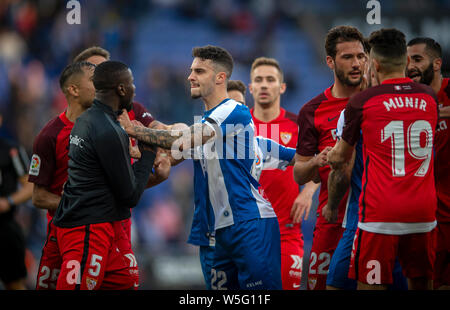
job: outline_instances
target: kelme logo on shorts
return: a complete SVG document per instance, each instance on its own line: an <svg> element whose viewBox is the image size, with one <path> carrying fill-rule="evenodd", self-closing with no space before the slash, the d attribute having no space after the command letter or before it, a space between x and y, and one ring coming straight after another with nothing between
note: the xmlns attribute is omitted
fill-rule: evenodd
<svg viewBox="0 0 450 310"><path fill-rule="evenodd" d="M41 160L39 156L35 154L33 154L30 165L29 174L29 175L38 176L39 174L40 167L41 163Z"/></svg>

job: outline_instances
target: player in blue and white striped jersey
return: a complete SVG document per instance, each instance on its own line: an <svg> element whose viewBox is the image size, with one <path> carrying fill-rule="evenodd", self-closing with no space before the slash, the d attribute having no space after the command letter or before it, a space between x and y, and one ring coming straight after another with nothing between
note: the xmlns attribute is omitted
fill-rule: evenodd
<svg viewBox="0 0 450 310"><path fill-rule="evenodd" d="M213 268L217 271L233 268L240 289L281 289L281 262L279 228L275 213L270 203L265 199L260 191L260 185L251 173L256 156L255 135L254 126L249 109L244 105L227 97L227 82L232 73L233 63L231 55L222 48L214 46L193 48L193 61L188 79L191 85L191 98L201 98L205 105L205 111L201 121L191 126L190 130L181 132L145 128L131 124L124 114L119 118L123 127L129 135L141 141L174 151L184 151L193 147L198 160L194 165L194 189L196 196L201 195L206 197L206 208L209 230L215 230L216 246Z"/></svg>
<svg viewBox="0 0 450 310"><path fill-rule="evenodd" d="M215 232L213 228L208 227L208 215L206 205L208 202L207 197L200 191L195 191L195 210L188 243L199 246L200 261L207 289L240 289L239 284L235 277L236 271L232 265L229 269L223 268L218 271L213 267L215 248ZM251 171L252 176L258 181L263 170L278 169L285 170L288 165L292 165L295 153L295 149L286 147L264 137L258 136L255 143L257 145L255 157ZM195 186L198 188L206 188L201 172L196 173ZM194 160L194 169L201 169L201 165L198 160Z"/></svg>

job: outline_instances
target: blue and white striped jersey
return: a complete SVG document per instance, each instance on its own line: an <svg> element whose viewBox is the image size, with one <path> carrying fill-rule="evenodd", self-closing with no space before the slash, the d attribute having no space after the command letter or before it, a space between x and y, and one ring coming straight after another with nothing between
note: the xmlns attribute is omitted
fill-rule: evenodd
<svg viewBox="0 0 450 310"><path fill-rule="evenodd" d="M295 149L285 147L269 139L261 137L255 137L253 123L250 113L247 107L231 99L227 99L212 110L206 112L202 120L216 131L216 137L204 145L195 148L194 173L195 209L191 232L188 242L197 245L211 245L208 237L216 229L226 227L236 222L259 218L276 217L272 207L269 202L262 197L258 181L263 169L285 169L295 154Z"/></svg>

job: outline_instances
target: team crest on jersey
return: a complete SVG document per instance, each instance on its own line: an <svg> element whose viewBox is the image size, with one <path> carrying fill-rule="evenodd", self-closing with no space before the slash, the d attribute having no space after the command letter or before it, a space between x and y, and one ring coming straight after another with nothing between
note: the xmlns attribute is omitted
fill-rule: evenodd
<svg viewBox="0 0 450 310"><path fill-rule="evenodd" d="M33 154L30 165L29 174L29 175L38 176L39 174L40 167L41 163L41 160L39 156L35 154Z"/></svg>
<svg viewBox="0 0 450 310"><path fill-rule="evenodd" d="M262 162L260 156L256 153L255 152L256 160L255 162L256 166L262 165L261 164Z"/></svg>
<svg viewBox="0 0 450 310"><path fill-rule="evenodd" d="M308 281L309 288L310 290L314 290L315 287L317 283L317 278L309 278Z"/></svg>
<svg viewBox="0 0 450 310"><path fill-rule="evenodd" d="M286 146L289 143L292 137L292 133L288 132L281 132L280 135L281 140Z"/></svg>
<svg viewBox="0 0 450 310"><path fill-rule="evenodd" d="M95 287L97 283L97 280L87 277L86 280L86 285L88 289L89 290L93 290Z"/></svg>

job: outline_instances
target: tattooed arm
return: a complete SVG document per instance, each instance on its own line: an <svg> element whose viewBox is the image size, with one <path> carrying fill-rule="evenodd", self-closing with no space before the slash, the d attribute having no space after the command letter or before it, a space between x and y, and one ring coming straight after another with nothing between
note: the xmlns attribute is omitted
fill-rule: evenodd
<svg viewBox="0 0 450 310"><path fill-rule="evenodd" d="M322 214L328 222L332 223L336 221L338 216L338 207L345 194L350 186L351 176L354 164L355 156L355 152L354 150L351 161L342 165L338 168L331 170L328 177L328 201L326 205L322 208Z"/></svg>
<svg viewBox="0 0 450 310"><path fill-rule="evenodd" d="M131 123L127 113L122 113L119 117L119 121L127 133L132 137L142 142L160 147L164 149L172 149L176 141L175 148L181 151L189 147L193 147L197 145L202 145L215 136L214 130L207 125L198 123L192 125L186 130L172 130L156 129L138 126Z"/></svg>

